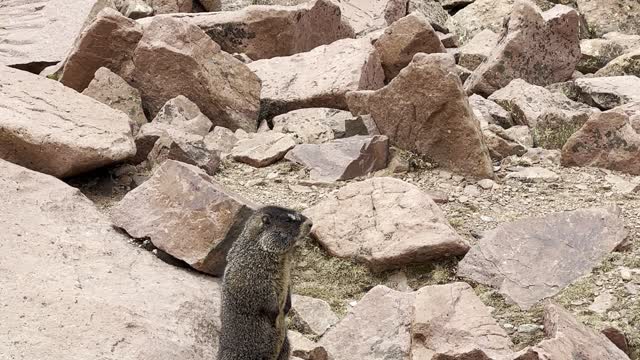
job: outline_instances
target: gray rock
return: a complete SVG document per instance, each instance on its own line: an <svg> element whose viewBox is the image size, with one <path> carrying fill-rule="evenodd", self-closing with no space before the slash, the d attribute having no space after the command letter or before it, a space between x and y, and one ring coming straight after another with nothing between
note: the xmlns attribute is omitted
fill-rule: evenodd
<svg viewBox="0 0 640 360"><path fill-rule="evenodd" d="M427 18L433 28L441 32L448 33L449 31L448 24L450 16L439 1L433 0L409 0L408 5L408 13L419 12Z"/></svg>
<svg viewBox="0 0 640 360"><path fill-rule="evenodd" d="M0 66L0 158L26 167L31 169L58 177L68 177L125 160L133 156L136 150L131 131L129 117L123 113L51 80L22 71Z"/></svg>
<svg viewBox="0 0 640 360"><path fill-rule="evenodd" d="M486 29L478 33L470 40L460 47L458 64L463 67L472 71L476 69L482 62L486 61L491 53L498 43L499 35L490 30Z"/></svg>
<svg viewBox="0 0 640 360"><path fill-rule="evenodd" d="M369 291L358 303L342 321L328 331L321 339L319 344L323 346L334 360L343 360L364 359L373 360L396 359L405 359L409 357L411 341L410 326L412 318L412 309L415 297L414 293L397 292L379 284Z"/></svg>
<svg viewBox="0 0 640 360"><path fill-rule="evenodd" d="M192 135L187 133L176 131L160 137L155 143L153 148L147 156L148 163L153 167L157 167L169 159L179 161L187 164L194 165L202 169L209 175L213 175L220 165L221 157L218 151L207 148L202 136Z"/></svg>
<svg viewBox="0 0 640 360"><path fill-rule="evenodd" d="M303 212L315 222L311 233L327 250L331 255L363 262L370 267L376 269L386 269L423 262L434 259L465 254L468 249L466 241L455 232L431 197L413 185L393 178L374 178L365 181L350 184L342 188L336 194Z"/></svg>
<svg viewBox="0 0 640 360"><path fill-rule="evenodd" d="M143 0L115 0L114 2L116 9L122 13L125 16L132 19L137 19L152 16L155 10Z"/></svg>
<svg viewBox="0 0 640 360"><path fill-rule="evenodd" d="M506 177L508 179L516 179L522 182L533 183L556 182L560 180L560 176L550 170L540 167L527 167L518 169L514 172L509 173Z"/></svg>
<svg viewBox="0 0 640 360"><path fill-rule="evenodd" d="M304 329L306 333L310 333L319 336L323 335L330 327L336 324L339 320L336 314L331 309L328 303L322 300L300 295L292 295L292 314L291 318L295 327Z"/></svg>
<svg viewBox="0 0 640 360"><path fill-rule="evenodd" d="M251 136L245 139L240 139L235 145L231 154L234 160L248 164L255 167L263 167L268 166L284 158L287 153L296 146L296 141L289 135L270 131L255 134L251 134Z"/></svg>
<svg viewBox="0 0 640 360"><path fill-rule="evenodd" d="M599 108L605 110L611 109L629 102L640 102L640 78L633 76L613 76L609 77L604 77L582 78L575 80L575 90L579 99L588 104Z"/></svg>
<svg viewBox="0 0 640 360"><path fill-rule="evenodd" d="M272 121L274 131L291 134L297 143L308 144L320 144L338 138L348 137L356 135L367 135L368 131L361 118L354 116L348 111L326 108L308 108L296 110L274 117Z"/></svg>
<svg viewBox="0 0 640 360"><path fill-rule="evenodd" d="M625 52L625 48L621 45L611 40L603 39L585 39L580 41L581 54L581 58L576 67L577 70L583 73L594 73L603 67L612 60Z"/></svg>
<svg viewBox="0 0 640 360"><path fill-rule="evenodd" d="M230 130L223 127L216 126L210 133L205 136L204 140L206 148L210 150L217 151L220 155L221 158L225 158L230 155L238 140L235 134Z"/></svg>
<svg viewBox="0 0 640 360"><path fill-rule="evenodd" d="M481 241L471 249L459 265L458 275L497 288L499 292L523 309L528 309L542 299L555 295L579 277L589 272L606 256L624 241L626 234L619 208L593 208L553 214L537 218L528 218L505 224L487 232Z"/></svg>
<svg viewBox="0 0 640 360"><path fill-rule="evenodd" d="M486 99L479 95L475 94L469 97L469 102L475 116L480 122L482 129L490 124L497 124L504 128L509 128L514 125L511 114L502 107L491 100Z"/></svg>
<svg viewBox="0 0 640 360"><path fill-rule="evenodd" d="M387 166L389 154L388 138L384 136L356 136L347 138L335 140L322 144L306 144L298 145L286 155L286 159L304 166L311 170L310 177L313 180L330 182L351 179L369 174L375 171L383 169Z"/></svg>
<svg viewBox="0 0 640 360"><path fill-rule="evenodd" d="M174 128L185 132L191 134L202 136L207 135L212 127L212 121L202 113L197 105L184 96L180 95L165 103L152 122L169 125Z"/></svg>
<svg viewBox="0 0 640 360"><path fill-rule="evenodd" d="M119 76L106 68L102 67L95 72L94 78L86 89L81 93L90 97L104 104L108 105L112 108L123 112L129 116L132 133L135 135L141 126L148 123L142 107L142 102L139 91L128 84Z"/></svg>
<svg viewBox="0 0 640 360"><path fill-rule="evenodd" d="M2 307L13 311L4 311L0 327L3 337L0 343L0 354L8 359L98 359L145 360L170 359L210 359L215 357L218 342L221 286L217 280L165 264L148 252L128 242L128 238L116 231L91 201L74 188L52 177L0 160L0 204L2 239L0 286L3 290Z"/></svg>
<svg viewBox="0 0 640 360"><path fill-rule="evenodd" d="M154 10L156 14L179 13L187 13L192 11L193 7L193 0L145 0Z"/></svg>
<svg viewBox="0 0 640 360"><path fill-rule="evenodd" d="M361 37L376 30L383 29L403 17L407 14L408 0L343 0L338 3L343 16L355 32L356 36Z"/></svg>
<svg viewBox="0 0 640 360"><path fill-rule="evenodd" d="M620 56L614 59L601 69L596 72L595 76L617 76L632 75L640 78L640 47L635 50Z"/></svg>
<svg viewBox="0 0 640 360"><path fill-rule="evenodd" d="M640 35L640 3L634 0L576 0L577 6L585 18L587 24L590 31L594 37L599 37L609 32L619 32L627 34Z"/></svg>
<svg viewBox="0 0 640 360"><path fill-rule="evenodd" d="M445 285L426 286L417 291L415 296L414 315L412 326L412 359L507 359L512 353L511 349L513 345L509 337L491 316L491 312L475 294L471 286L465 283L459 282Z"/></svg>
<svg viewBox="0 0 640 360"><path fill-rule="evenodd" d="M256 205L227 190L202 171L194 166L171 160L166 160L145 183L130 192L115 206L111 209L111 217L115 226L123 229L134 238L148 238L158 248L198 270L213 275L222 275L226 262L226 254L238 233L240 224L256 207Z"/></svg>

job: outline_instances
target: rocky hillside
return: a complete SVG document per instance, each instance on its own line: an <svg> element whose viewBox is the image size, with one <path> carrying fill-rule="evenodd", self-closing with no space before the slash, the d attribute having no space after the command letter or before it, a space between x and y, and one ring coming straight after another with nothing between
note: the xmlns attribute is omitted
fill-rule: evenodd
<svg viewBox="0 0 640 360"><path fill-rule="evenodd" d="M311 236L296 247L290 336L295 359L316 360L625 360L640 360L640 2L634 0L28 0L0 0L0 310L0 359L23 360L206 360L215 359L219 332L220 281L227 252L249 214L264 204L287 206L303 212L314 222Z"/></svg>

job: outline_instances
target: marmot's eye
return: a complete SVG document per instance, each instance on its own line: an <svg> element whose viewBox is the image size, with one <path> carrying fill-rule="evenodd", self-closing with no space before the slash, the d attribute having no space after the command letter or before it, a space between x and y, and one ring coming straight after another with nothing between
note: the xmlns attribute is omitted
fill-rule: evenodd
<svg viewBox="0 0 640 360"><path fill-rule="evenodd" d="M263 215L262 217L262 221L264 225L269 225L271 223L271 219L270 218L268 215Z"/></svg>

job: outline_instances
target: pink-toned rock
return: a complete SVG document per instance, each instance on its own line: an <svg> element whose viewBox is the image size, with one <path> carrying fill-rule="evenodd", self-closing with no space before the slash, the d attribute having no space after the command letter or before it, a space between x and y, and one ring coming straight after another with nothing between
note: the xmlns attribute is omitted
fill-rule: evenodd
<svg viewBox="0 0 640 360"><path fill-rule="evenodd" d="M135 48L142 37L142 27L134 21L125 17L115 10L107 8L101 11L96 18L81 34L66 60L60 80L63 84L80 92L86 88L93 78L96 71L101 67L106 67L118 75L126 76Z"/></svg>
<svg viewBox="0 0 640 360"><path fill-rule="evenodd" d="M384 86L384 74L379 58L369 40L365 39L342 39L331 44L318 47L308 52L286 57L279 57L255 61L247 65L250 69L254 71L262 81L261 110L262 115L267 118L298 109L314 107L326 107L340 109L348 109L345 96L347 92L355 90L373 90Z"/></svg>
<svg viewBox="0 0 640 360"><path fill-rule="evenodd" d="M318 336L322 335L332 326L336 324L339 320L335 313L331 309L329 304L322 300L300 295L292 295L292 314L290 317L293 323L296 328L303 329L305 333L309 333Z"/></svg>
<svg viewBox="0 0 640 360"><path fill-rule="evenodd" d="M500 293L523 309L528 309L540 300L555 295L576 279L588 272L624 241L626 234L619 208L593 208L553 214L537 218L527 218L502 225L485 233L484 237L469 252L459 264L458 275L497 288Z"/></svg>
<svg viewBox="0 0 640 360"><path fill-rule="evenodd" d="M312 219L314 223L312 234L332 255L362 262L375 269L387 269L449 256L464 255L469 248L466 242L448 223L442 212L429 196L416 187L403 181L391 178L374 178L363 182L353 183L342 188L334 195L305 211L305 215Z"/></svg>
<svg viewBox="0 0 640 360"><path fill-rule="evenodd" d="M576 4L585 18L586 22L593 37L600 37L606 33L611 32L619 32L632 35L640 35L640 4L635 0L577 0Z"/></svg>
<svg viewBox="0 0 640 360"><path fill-rule="evenodd" d="M96 71L93 79L89 85L81 94L91 97L104 104L108 105L112 108L123 112L129 116L132 132L135 136L141 126L147 123L142 106L142 102L139 91L131 86L122 78L105 67L102 67Z"/></svg>
<svg viewBox="0 0 640 360"><path fill-rule="evenodd" d="M126 195L111 211L111 216L116 226L123 229L134 238L148 238L155 246L178 259L182 260L197 270L214 275L221 275L225 266L226 253L234 240L233 236L239 223L257 206L224 188L203 171L193 166L168 159L158 168L150 179Z"/></svg>
<svg viewBox="0 0 640 360"><path fill-rule="evenodd" d="M313 180L330 182L351 179L369 174L378 170L384 169L387 165L389 154L388 138L384 136L355 136L347 138L335 140L322 144L304 144L298 145L286 155L286 159L304 166L310 169L310 178Z"/></svg>
<svg viewBox="0 0 640 360"><path fill-rule="evenodd" d="M476 94L469 97L469 102L475 116L480 122L482 128L486 127L489 124L497 124L504 128L511 128L514 124L511 114L502 107L494 102Z"/></svg>
<svg viewBox="0 0 640 360"><path fill-rule="evenodd" d="M221 158L227 157L232 151L234 147L238 140L235 134L230 130L223 127L218 126L213 129L209 134L205 136L204 141L207 149L215 150L219 153Z"/></svg>
<svg viewBox="0 0 640 360"><path fill-rule="evenodd" d="M31 169L58 177L67 177L122 161L134 155L135 149L128 116L123 113L49 79L11 68L0 66L0 158L26 167Z"/></svg>
<svg viewBox="0 0 640 360"><path fill-rule="evenodd" d="M145 107L153 117L167 101L182 94L195 103L205 115L217 125L226 127L232 130L240 128L250 132L256 132L260 97L260 81L255 74L237 59L225 52L198 27L169 17L154 17L145 28L144 34L135 51L134 58L135 69L132 76L133 85L140 90Z"/></svg>
<svg viewBox="0 0 640 360"><path fill-rule="evenodd" d="M447 54L417 54L409 65L391 82L384 88L374 92L354 92L349 94L348 98L350 109L354 114L370 114L382 134L388 136L392 144L404 149L428 156L445 168L466 175L480 178L493 176L492 163L482 137L479 125L464 93L460 79L455 73L455 65L453 57Z"/></svg>
<svg viewBox="0 0 640 360"><path fill-rule="evenodd" d="M188 13L192 12L193 6L193 0L145 0L155 11L156 14L179 13Z"/></svg>
<svg viewBox="0 0 640 360"><path fill-rule="evenodd" d="M297 332L289 330L287 334L290 344L292 360L329 360L329 358L325 348L310 340L303 335Z"/></svg>
<svg viewBox="0 0 640 360"><path fill-rule="evenodd" d="M221 159L220 153L216 150L208 149L204 141L202 136L193 135L177 131L175 131L158 138L147 157L148 162L152 167L156 167L162 164L167 160L174 160L199 167L209 175L213 175L219 166Z"/></svg>
<svg viewBox="0 0 640 360"><path fill-rule="evenodd" d="M587 166L598 167L620 171L635 175L640 175L640 134L633 126L628 115L622 110L616 109L594 115L585 123L583 127L571 136L563 147L561 162L563 166Z"/></svg>
<svg viewBox="0 0 640 360"><path fill-rule="evenodd" d="M213 126L211 120L204 115L200 110L197 105L184 96L180 95L165 103L152 122L170 125L175 128L191 134L202 136L207 135Z"/></svg>
<svg viewBox="0 0 640 360"><path fill-rule="evenodd" d="M514 79L520 78L532 84L542 86L563 81L570 79L581 56L578 30L579 26L579 14L573 9L563 5L557 5L553 8L543 13L535 5L523 0L518 0L515 5L499 42L486 61L479 66L465 84L465 88L468 92L488 96L497 90L505 86Z"/></svg>
<svg viewBox="0 0 640 360"><path fill-rule="evenodd" d="M420 12L414 12L390 25L378 39L374 45L379 54L383 69L384 69L386 82L390 81L405 67L410 63L416 53L444 53L446 51L437 34L433 29L425 17Z"/></svg>
<svg viewBox="0 0 640 360"><path fill-rule="evenodd" d="M492 124L483 129L484 140L489 150L492 159L498 161L513 155L520 156L524 155L527 151L526 147L508 134L504 129L499 126Z"/></svg>
<svg viewBox="0 0 640 360"><path fill-rule="evenodd" d="M44 1L22 0L2 1L0 16L0 40L0 65L6 65L39 74L44 68L62 61L73 46L76 39L86 25L92 21L100 10L113 5L110 0L50 0Z"/></svg>
<svg viewBox="0 0 640 360"><path fill-rule="evenodd" d="M362 36L373 31L384 28L403 17L407 14L407 6L408 0L344 0L338 2L343 16L354 30L357 36Z"/></svg>
<svg viewBox="0 0 640 360"><path fill-rule="evenodd" d="M166 15L189 23L199 27L227 53L243 53L253 60L266 59L279 56L286 56L309 51L318 46L328 44L340 39L354 37L354 33L350 26L343 21L338 5L330 0L315 0L296 6L268 6L260 5L250 6L237 11L227 11L212 13L201 13ZM148 23L149 19L142 22Z"/></svg>
<svg viewBox="0 0 640 360"><path fill-rule="evenodd" d="M459 57L458 64L463 67L472 71L476 69L479 65L489 57L498 43L499 35L490 30L486 29L477 34L469 41L459 48Z"/></svg>
<svg viewBox="0 0 640 360"><path fill-rule="evenodd" d="M289 135L271 131L252 134L246 139L240 139L235 145L231 154L234 160L248 164L255 167L266 167L284 158L288 151L296 146L295 140Z"/></svg>
<svg viewBox="0 0 640 360"><path fill-rule="evenodd" d="M325 348L333 360L347 360L362 359L373 360L396 359L407 359L410 353L411 339L410 329L412 317L412 311L415 295L411 293L399 292L382 285L378 285L369 291L358 303L343 320L328 331L321 339L319 343Z"/></svg>
<svg viewBox="0 0 640 360"><path fill-rule="evenodd" d="M628 356L608 339L602 335L582 324L566 310L555 304L546 304L544 311L544 330L547 338L537 345L522 351L520 355L514 360L531 360L564 359L578 358L588 360L606 359L611 360L629 360Z"/></svg>
<svg viewBox="0 0 640 360"><path fill-rule="evenodd" d="M320 144L337 138L350 137L356 135L367 135L368 131L363 120L347 111L328 108L309 108L296 110L277 116L272 119L274 131L291 134L298 144Z"/></svg>
<svg viewBox="0 0 640 360"><path fill-rule="evenodd" d="M475 294L473 290L468 284L459 282L445 285L426 286L417 291L415 296L414 313L412 328L412 358L428 360L445 359L507 359L512 353L511 349L512 343L509 337L491 316L491 312Z"/></svg>
<svg viewBox="0 0 640 360"><path fill-rule="evenodd" d="M580 100L592 106L607 110L631 102L640 102L640 79L636 76L611 76L609 77L602 77L582 78L578 79L574 82L576 95Z"/></svg>
<svg viewBox="0 0 640 360"><path fill-rule="evenodd" d="M122 360L193 359L211 359L215 357L218 341L221 287L218 280L167 265L148 252L129 243L128 238L114 229L110 221L78 190L53 177L0 160L0 204L2 239L0 259L3 269L0 278L3 308L11 308L17 311L4 311L0 323L0 352L5 359L118 359Z"/></svg>

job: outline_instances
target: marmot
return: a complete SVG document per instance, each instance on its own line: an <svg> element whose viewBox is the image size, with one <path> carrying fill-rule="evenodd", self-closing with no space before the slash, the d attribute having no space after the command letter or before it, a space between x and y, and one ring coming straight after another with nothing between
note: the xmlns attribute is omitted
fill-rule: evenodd
<svg viewBox="0 0 640 360"><path fill-rule="evenodd" d="M311 221L298 212L280 207L268 206L260 209L247 219L242 232L232 246L227 256L227 266L224 273L221 317L222 323L218 354L218 360L288 360L290 352L285 317L291 308L290 277L292 251L297 241L308 235L311 227Z"/></svg>

